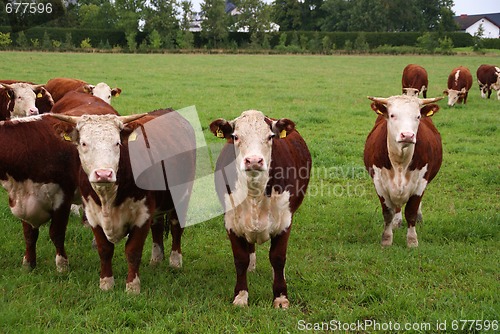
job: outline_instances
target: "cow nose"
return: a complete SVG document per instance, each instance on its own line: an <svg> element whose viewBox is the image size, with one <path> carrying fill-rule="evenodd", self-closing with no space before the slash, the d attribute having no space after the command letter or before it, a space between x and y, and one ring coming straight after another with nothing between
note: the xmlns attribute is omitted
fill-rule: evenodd
<svg viewBox="0 0 500 334"><path fill-rule="evenodd" d="M400 140L404 142L413 142L415 135L413 132L401 132L400 135Z"/></svg>
<svg viewBox="0 0 500 334"><path fill-rule="evenodd" d="M93 182L115 182L116 180L113 169L105 168L103 169L96 169L94 172L94 178Z"/></svg>
<svg viewBox="0 0 500 334"><path fill-rule="evenodd" d="M249 156L244 159L245 167L246 170L258 170L262 169L263 165L264 165L264 161L263 157L254 155L255 156Z"/></svg>
<svg viewBox="0 0 500 334"><path fill-rule="evenodd" d="M30 108L30 115L38 115L39 113L39 112L38 108L34 107L36 108Z"/></svg>

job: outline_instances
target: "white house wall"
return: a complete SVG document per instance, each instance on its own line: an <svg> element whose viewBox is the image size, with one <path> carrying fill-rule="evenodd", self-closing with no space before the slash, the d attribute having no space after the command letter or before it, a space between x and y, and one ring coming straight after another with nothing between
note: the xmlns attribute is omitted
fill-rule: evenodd
<svg viewBox="0 0 500 334"><path fill-rule="evenodd" d="M473 35L478 31L480 24L481 26L482 23L484 32L482 37L485 38L500 38L500 28L488 20L483 18L479 20L468 28L467 27L466 32L472 35Z"/></svg>

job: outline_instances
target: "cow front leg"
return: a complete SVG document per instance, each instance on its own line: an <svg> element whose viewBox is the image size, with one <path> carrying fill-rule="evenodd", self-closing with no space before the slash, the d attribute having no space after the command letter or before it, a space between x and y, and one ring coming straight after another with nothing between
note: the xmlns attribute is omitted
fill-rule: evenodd
<svg viewBox="0 0 500 334"><path fill-rule="evenodd" d="M100 226L97 226L92 228L96 242L98 252L100 259L101 270L100 273L100 290L107 291L113 289L114 285L114 279L112 269L112 260L114 252L114 244L109 241Z"/></svg>
<svg viewBox="0 0 500 334"><path fill-rule="evenodd" d="M169 260L170 266L173 268L182 268L182 261L181 240L184 229L180 224L175 209L169 217L169 222L170 230L172 237L172 243L171 252Z"/></svg>
<svg viewBox="0 0 500 334"><path fill-rule="evenodd" d="M291 226L279 235L271 238L271 245L269 253L269 257L273 270L273 293L274 297L273 304L274 308L281 308L285 309L289 307L289 302L287 292L287 288L285 276L285 270L287 246L291 228Z"/></svg>
<svg viewBox="0 0 500 334"><path fill-rule="evenodd" d="M34 269L36 266L36 244L39 234L39 229L31 226L30 224L23 220L22 223L26 249L25 250L25 254L23 258L23 266L30 270Z"/></svg>
<svg viewBox="0 0 500 334"><path fill-rule="evenodd" d="M237 306L248 306L248 294L247 275L247 271L250 261L250 245L244 237L239 237L235 235L231 230L228 233L231 243L235 267L236 271L236 284L234 290L234 295L233 304Z"/></svg>
<svg viewBox="0 0 500 334"><path fill-rule="evenodd" d="M61 273L68 271L69 267L68 260L64 245L65 241L65 237L70 211L71 206L68 205L62 208L61 208L55 212L52 216L52 221L49 230L49 234L52 241L56 248L56 259L55 259L57 271Z"/></svg>
<svg viewBox="0 0 500 334"><path fill-rule="evenodd" d="M391 246L393 241L393 229L395 216L395 210L394 210L390 208L385 204L385 200L381 197L379 197L381 202L382 207L382 211L384 219L384 232L383 230L381 245L385 247L386 246ZM401 216L401 211L400 214Z"/></svg>
<svg viewBox="0 0 500 334"><path fill-rule="evenodd" d="M415 226L417 221L420 207L421 200L422 196L413 195L409 199L406 205L405 210L405 217L408 225L407 238L407 246L411 248L414 247L418 247L418 240ZM421 211L420 214L421 216Z"/></svg>
<svg viewBox="0 0 500 334"><path fill-rule="evenodd" d="M140 288L139 269L141 261L144 244L150 229L151 222L149 221L140 227L134 226L128 236L125 248L125 251L128 264L128 273L126 281L126 292L133 294L140 294Z"/></svg>
<svg viewBox="0 0 500 334"><path fill-rule="evenodd" d="M165 226L164 217L163 216L156 218L151 226L151 231L153 243L152 247L152 251L151 255L150 264L153 265L157 264L163 261L164 257L164 238Z"/></svg>

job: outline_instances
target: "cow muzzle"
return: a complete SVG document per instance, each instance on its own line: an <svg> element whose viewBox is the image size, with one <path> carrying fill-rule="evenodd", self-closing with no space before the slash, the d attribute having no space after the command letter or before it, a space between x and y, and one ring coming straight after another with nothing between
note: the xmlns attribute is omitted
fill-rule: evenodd
<svg viewBox="0 0 500 334"><path fill-rule="evenodd" d="M244 158L244 165L245 171L264 171L265 169L264 158L261 156L255 155L251 155L253 156L248 156Z"/></svg>
<svg viewBox="0 0 500 334"><path fill-rule="evenodd" d="M399 136L398 141L399 143L414 144L416 143L416 138L415 133L411 132L401 132Z"/></svg>
<svg viewBox="0 0 500 334"><path fill-rule="evenodd" d="M93 171L89 179L90 183L112 183L116 182L116 174L113 169L109 168L104 168L100 169L97 169Z"/></svg>
<svg viewBox="0 0 500 334"><path fill-rule="evenodd" d="M35 108L30 108L29 113L30 116L37 115L39 114L39 112L38 108L34 107Z"/></svg>

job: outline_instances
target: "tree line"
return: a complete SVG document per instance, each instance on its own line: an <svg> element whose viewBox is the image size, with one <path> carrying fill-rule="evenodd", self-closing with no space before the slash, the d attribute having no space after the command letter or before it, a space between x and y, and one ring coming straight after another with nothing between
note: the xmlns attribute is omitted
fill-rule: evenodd
<svg viewBox="0 0 500 334"><path fill-rule="evenodd" d="M305 31L310 32L431 32L442 33L457 30L452 9L453 0L275 0L269 4L261 0L230 0L237 7L237 15L226 14L226 0L204 0L201 4L203 15L200 34L208 48L231 47L231 33L245 31L249 36L250 45L265 47L269 44L269 33L277 24L281 32ZM7 13L4 9L0 14L0 26L11 26L14 32L31 27L119 30L125 33L128 47L133 51L134 45L139 48L141 43L146 43L150 49L160 49L191 48L194 44L194 36L190 29L193 12L193 4L188 0L89 0L67 1L67 6L61 1L36 0L40 3L52 3L51 13Z"/></svg>

